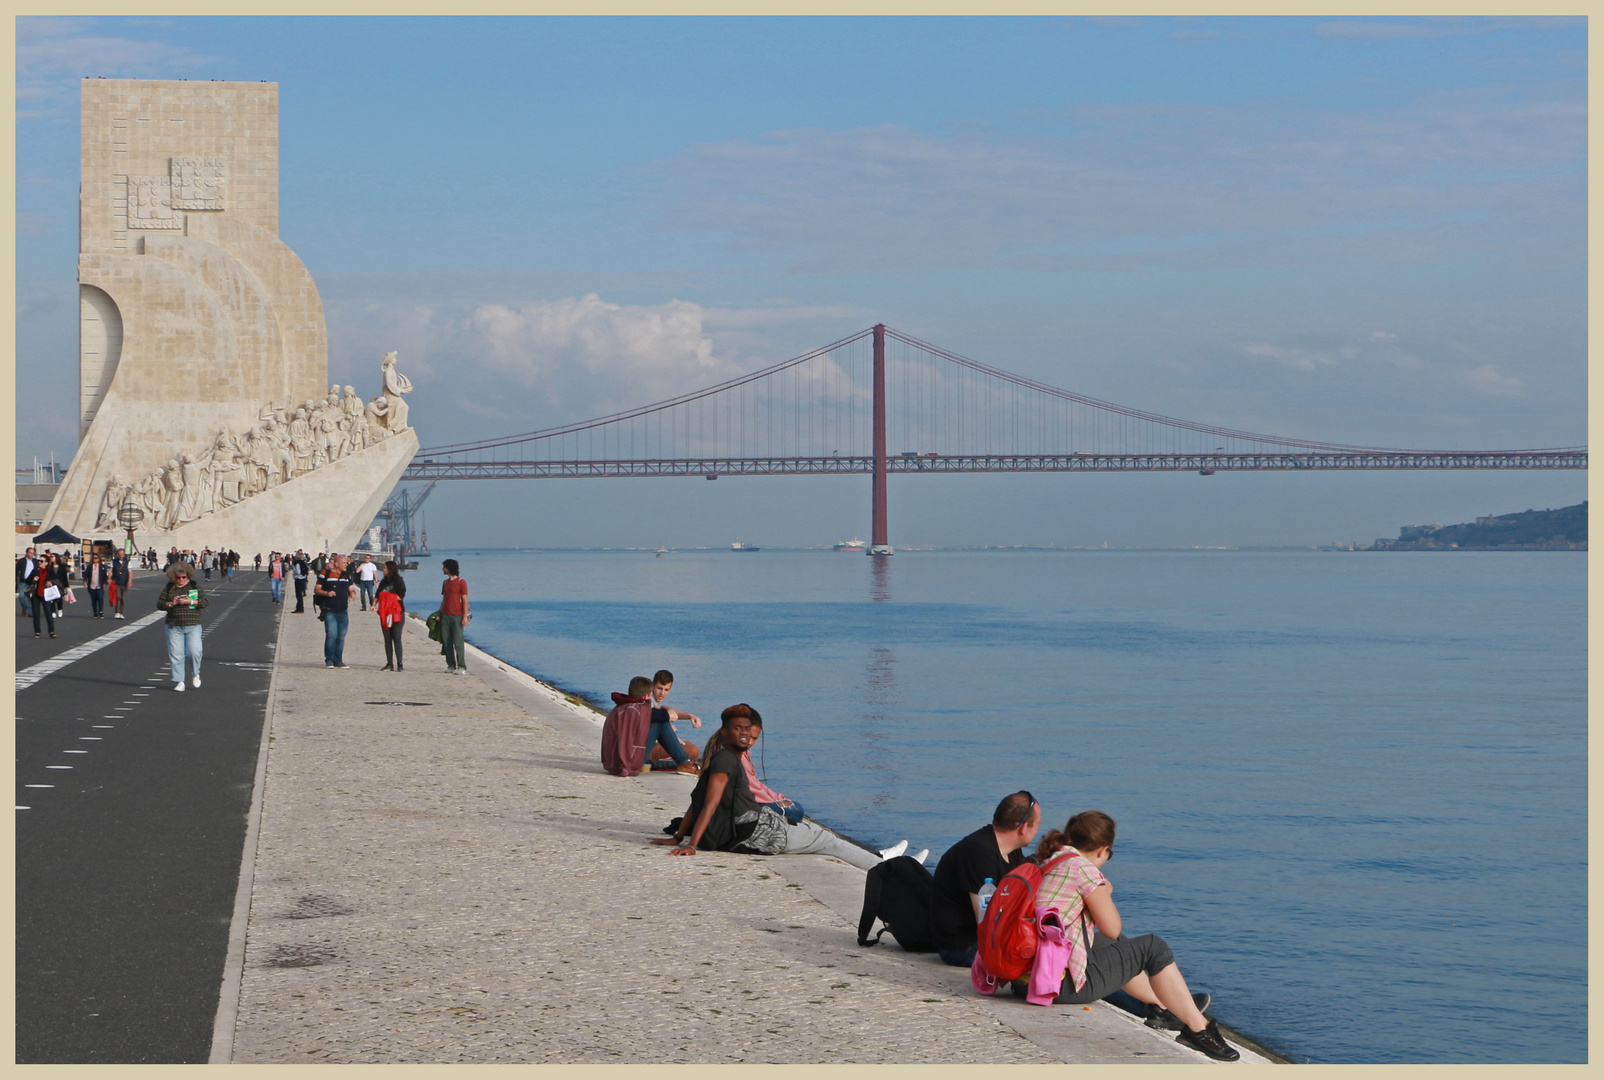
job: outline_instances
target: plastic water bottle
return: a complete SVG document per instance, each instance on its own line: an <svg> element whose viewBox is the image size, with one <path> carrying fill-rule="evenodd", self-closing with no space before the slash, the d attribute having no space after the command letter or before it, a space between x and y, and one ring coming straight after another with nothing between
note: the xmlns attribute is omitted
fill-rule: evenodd
<svg viewBox="0 0 1604 1080"><path fill-rule="evenodd" d="M979 921L983 922L988 905L996 889L992 878L987 877L978 892L979 908Z"/></svg>

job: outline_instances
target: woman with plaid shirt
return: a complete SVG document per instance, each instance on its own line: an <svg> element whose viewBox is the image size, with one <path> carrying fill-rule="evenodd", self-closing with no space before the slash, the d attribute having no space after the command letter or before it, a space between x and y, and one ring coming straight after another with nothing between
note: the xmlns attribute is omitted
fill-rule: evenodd
<svg viewBox="0 0 1604 1080"><path fill-rule="evenodd" d="M1148 1026L1180 1031L1177 1041L1216 1060L1235 1061L1241 1055L1221 1037L1216 1023L1202 1015L1209 996L1191 994L1168 945L1156 934L1130 938L1122 936L1122 921L1112 899L1112 887L1100 869L1112 858L1116 823L1102 811L1088 810L1071 817L1063 830L1051 830L1039 843L1035 860L1044 867L1053 855L1069 854L1045 870L1036 899L1037 908L1058 907L1068 950L1068 963L1055 1004L1089 1004L1120 988L1149 1005ZM1098 933L1094 944L1090 940L1093 926Z"/></svg>
<svg viewBox="0 0 1604 1080"><path fill-rule="evenodd" d="M166 630L170 671L176 692L185 691L185 659L188 655L193 687L201 688L202 634L200 611L208 606L209 599L193 578L194 566L186 562L175 562L168 567L169 582L163 589L157 601L157 609L166 612Z"/></svg>

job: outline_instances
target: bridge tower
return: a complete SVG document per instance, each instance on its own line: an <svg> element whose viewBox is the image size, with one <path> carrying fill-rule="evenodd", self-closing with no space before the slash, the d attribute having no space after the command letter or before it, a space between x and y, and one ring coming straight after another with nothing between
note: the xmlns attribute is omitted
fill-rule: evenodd
<svg viewBox="0 0 1604 1080"><path fill-rule="evenodd" d="M876 324L873 329L873 462L871 544L866 554L873 556L889 556L894 553L888 538L887 511L887 466L885 388L885 324Z"/></svg>

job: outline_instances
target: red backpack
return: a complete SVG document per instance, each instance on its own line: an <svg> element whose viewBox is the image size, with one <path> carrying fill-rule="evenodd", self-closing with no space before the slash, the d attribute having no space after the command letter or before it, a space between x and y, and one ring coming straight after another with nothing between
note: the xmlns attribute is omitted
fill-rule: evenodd
<svg viewBox="0 0 1604 1080"><path fill-rule="evenodd" d="M1034 861L1026 861L1003 877L991 898L977 932L978 954L986 969L999 980L1009 981L1025 977L1030 973L1037 949L1038 933L1036 914L1036 897L1045 872L1075 853L1067 852L1039 867Z"/></svg>

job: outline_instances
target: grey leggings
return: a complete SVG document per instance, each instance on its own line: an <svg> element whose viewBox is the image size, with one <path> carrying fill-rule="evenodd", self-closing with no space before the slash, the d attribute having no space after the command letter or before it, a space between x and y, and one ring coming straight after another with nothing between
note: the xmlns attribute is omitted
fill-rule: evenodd
<svg viewBox="0 0 1604 1080"><path fill-rule="evenodd" d="M1112 942L1098 934L1088 956L1085 987L1076 992L1070 973L1066 972L1061 989L1055 1000L1055 1004L1085 1004L1102 999L1123 986L1138 974L1155 975L1174 962L1173 952L1163 939L1155 935L1145 935L1133 938L1124 937Z"/></svg>

